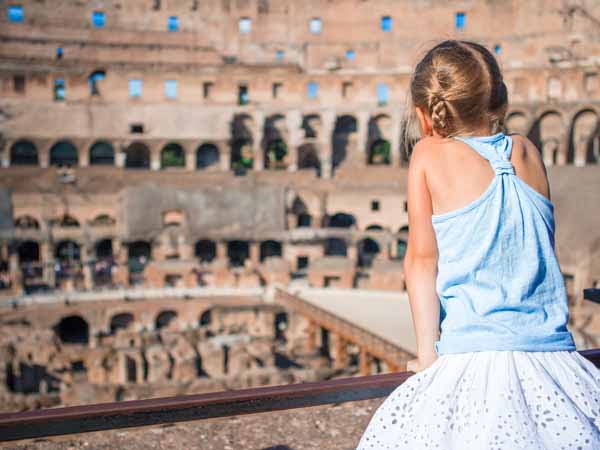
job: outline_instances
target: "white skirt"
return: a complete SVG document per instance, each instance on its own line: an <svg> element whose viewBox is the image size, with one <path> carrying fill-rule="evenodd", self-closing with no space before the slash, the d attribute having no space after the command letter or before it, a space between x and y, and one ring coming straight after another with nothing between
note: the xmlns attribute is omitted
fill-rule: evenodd
<svg viewBox="0 0 600 450"><path fill-rule="evenodd" d="M442 355L428 368L410 377L390 394L375 412L359 442L357 450L433 450L600 450L600 370L575 351L532 352L514 351L485 351Z"/></svg>

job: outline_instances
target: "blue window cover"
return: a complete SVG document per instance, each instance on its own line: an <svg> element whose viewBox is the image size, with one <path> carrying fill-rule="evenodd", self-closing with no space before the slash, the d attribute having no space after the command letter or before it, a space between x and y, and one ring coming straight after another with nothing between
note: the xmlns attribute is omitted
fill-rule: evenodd
<svg viewBox="0 0 600 450"><path fill-rule="evenodd" d="M239 21L239 32L242 33L249 33L251 30L252 26L252 22L250 18L241 18Z"/></svg>
<svg viewBox="0 0 600 450"><path fill-rule="evenodd" d="M496 54L500 54L502 49L500 44L496 44L494 47L494 53Z"/></svg>
<svg viewBox="0 0 600 450"><path fill-rule="evenodd" d="M455 16L455 25L457 29L461 30L465 28L466 24L466 13L462 12L457 12Z"/></svg>
<svg viewBox="0 0 600 450"><path fill-rule="evenodd" d="M173 99L177 98L177 81L175 80L166 80L165 83L165 96L168 98Z"/></svg>
<svg viewBox="0 0 600 450"><path fill-rule="evenodd" d="M307 85L307 95L309 99L316 99L318 96L318 83L313 81L310 81Z"/></svg>
<svg viewBox="0 0 600 450"><path fill-rule="evenodd" d="M312 18L309 24L309 28L310 32L314 34L318 34L321 33L322 29L322 22L320 18Z"/></svg>
<svg viewBox="0 0 600 450"><path fill-rule="evenodd" d="M7 15L10 22L19 23L23 23L24 19L23 7L19 5L10 5L7 9Z"/></svg>
<svg viewBox="0 0 600 450"><path fill-rule="evenodd" d="M92 14L92 23L95 28L103 28L105 25L105 16L104 12L98 11L94 11Z"/></svg>
<svg viewBox="0 0 600 450"><path fill-rule="evenodd" d="M349 60L354 60L355 58L355 51L352 49L350 49L346 51L346 58Z"/></svg>
<svg viewBox="0 0 600 450"><path fill-rule="evenodd" d="M276 53L276 59L280 61L284 59L285 53L283 50L277 50Z"/></svg>
<svg viewBox="0 0 600 450"><path fill-rule="evenodd" d="M381 19L381 30L384 31L391 31L393 26L393 21L391 17L389 16L383 16Z"/></svg>
<svg viewBox="0 0 600 450"><path fill-rule="evenodd" d="M389 88L387 84L383 83L378 83L377 86L376 91L378 103L380 105L385 105L388 103L389 99Z"/></svg>
<svg viewBox="0 0 600 450"><path fill-rule="evenodd" d="M63 48L61 47L57 47L56 50L56 58L58 59L62 59L63 55Z"/></svg>
<svg viewBox="0 0 600 450"><path fill-rule="evenodd" d="M168 19L168 31L178 31L179 29L179 23L178 16L170 16Z"/></svg>
<svg viewBox="0 0 600 450"><path fill-rule="evenodd" d="M129 82L129 96L133 98L138 98L142 96L142 88L143 84L141 79L130 79Z"/></svg>

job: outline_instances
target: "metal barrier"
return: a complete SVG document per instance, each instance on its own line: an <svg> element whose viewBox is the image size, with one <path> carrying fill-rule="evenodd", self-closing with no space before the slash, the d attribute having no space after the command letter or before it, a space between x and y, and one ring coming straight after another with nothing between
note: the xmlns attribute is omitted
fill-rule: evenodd
<svg viewBox="0 0 600 450"><path fill-rule="evenodd" d="M104 430L144 426L290 409L385 397L414 373L410 372L396 373L280 386L247 389L204 394L59 408L27 412L0 414L0 442L6 441L72 434ZM600 348L578 352L600 368Z"/></svg>

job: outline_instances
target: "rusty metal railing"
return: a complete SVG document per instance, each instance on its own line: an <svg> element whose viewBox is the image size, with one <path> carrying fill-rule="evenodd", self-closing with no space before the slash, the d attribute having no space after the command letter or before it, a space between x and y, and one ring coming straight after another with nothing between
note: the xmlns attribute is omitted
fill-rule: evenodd
<svg viewBox="0 0 600 450"><path fill-rule="evenodd" d="M255 413L275 411L384 397L411 376L412 372L397 373L288 385L237 390L195 395L58 408L27 412L0 414L0 442L132 427L144 426ZM579 352L600 368L600 349Z"/></svg>

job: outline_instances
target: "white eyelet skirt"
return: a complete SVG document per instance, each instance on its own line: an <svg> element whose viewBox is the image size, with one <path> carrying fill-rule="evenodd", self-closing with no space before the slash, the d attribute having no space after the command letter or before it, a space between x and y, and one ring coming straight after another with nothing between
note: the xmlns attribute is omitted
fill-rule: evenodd
<svg viewBox="0 0 600 450"><path fill-rule="evenodd" d="M515 351L485 351L442 355L428 368L412 376L394 390L375 412L359 442L357 450L546 450L600 450L600 370L592 363L574 351L531 352Z"/></svg>

